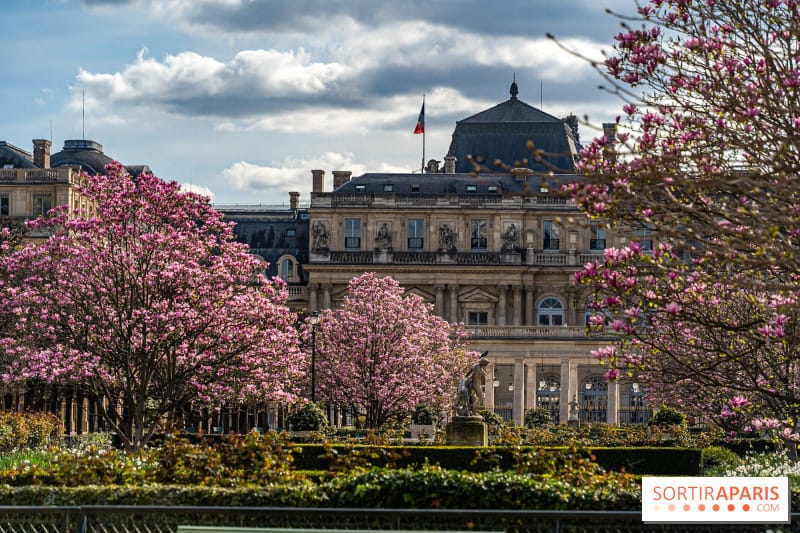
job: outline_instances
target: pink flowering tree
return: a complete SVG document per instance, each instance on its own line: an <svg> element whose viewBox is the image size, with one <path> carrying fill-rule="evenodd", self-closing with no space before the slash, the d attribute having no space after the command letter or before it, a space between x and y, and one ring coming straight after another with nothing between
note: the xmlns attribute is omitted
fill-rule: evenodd
<svg viewBox="0 0 800 533"><path fill-rule="evenodd" d="M415 294L404 294L404 289L391 277L380 278L374 273L367 273L350 281L347 294L338 308L321 311L316 333L317 397L337 405L345 405L365 415L367 428L378 428L388 423L401 421L412 414L416 406L425 405L441 411L451 406L459 380L477 359L477 354L466 350L467 332L461 327L434 315L431 307Z"/></svg>
<svg viewBox="0 0 800 533"><path fill-rule="evenodd" d="M607 137L599 137L584 149L579 167L590 179L573 187L575 198L590 214L635 227L646 225L681 249L698 250L736 268L757 272L773 267L790 272L800 272L800 179L800 48L800 4L794 0L710 1L652 0L638 7L638 16L624 22L625 29L615 37L614 50L598 68L608 81L608 88L625 100L615 147ZM782 288L787 281L794 292L794 280L760 276L749 281L743 277L738 281Z"/></svg>
<svg viewBox="0 0 800 533"><path fill-rule="evenodd" d="M0 293L0 313L14 321L14 332L0 339L0 347L10 360L2 377L7 381L38 379L56 383L74 384L99 398L108 398L102 416L130 450L145 445L157 429L170 429L186 406L213 406L249 400L293 400L298 377L304 361L293 326L294 316L285 305L286 294L283 286L262 276L259 264L244 245L235 242L231 223L224 222L205 197L180 191L178 185L147 174L134 179L117 163L107 166L107 176L89 177L83 191L92 206L90 213L71 213L63 206L33 225L50 229L53 235L42 245L29 245L3 259Z"/></svg>
<svg viewBox="0 0 800 533"><path fill-rule="evenodd" d="M758 290L720 281L716 275L709 275L703 261L686 262L677 258L668 244L662 244L652 253L645 253L634 243L625 249L607 249L603 260L589 263L576 276L576 281L588 288L590 305L595 310L589 324L592 330L616 333L618 342L593 352L608 368L609 379L634 378L644 386L651 404L668 404L690 414L711 418L731 432L764 429L764 420L777 421L782 428L795 428L800 420L800 333L795 326L798 313L794 304Z"/></svg>
<svg viewBox="0 0 800 533"><path fill-rule="evenodd" d="M595 295L589 300L596 311L595 327L602 323L620 335L620 342L596 353L610 365L609 378L632 375L647 382L650 398L716 417L722 425L778 429L785 440L797 439L798 409L797 386L800 361L796 304L800 289L800 179L800 47L800 7L795 0L716 1L652 0L637 6L637 16L625 18L611 54L596 68L606 77L608 89L625 101L616 139L599 137L583 150L579 168L586 178L570 187L574 199L589 214L621 230L646 229L665 245L651 255L643 254L636 243L622 250L609 250L603 261L588 264L578 278Z"/></svg>

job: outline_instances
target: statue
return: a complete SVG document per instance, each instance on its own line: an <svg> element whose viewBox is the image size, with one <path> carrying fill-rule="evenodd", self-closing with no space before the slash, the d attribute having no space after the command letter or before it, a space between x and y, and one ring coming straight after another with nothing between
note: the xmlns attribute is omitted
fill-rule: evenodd
<svg viewBox="0 0 800 533"><path fill-rule="evenodd" d="M569 408L568 425L576 427L580 425L578 413L580 409L580 405L577 399L577 395L574 395L572 399L568 404Z"/></svg>
<svg viewBox="0 0 800 533"><path fill-rule="evenodd" d="M392 238L386 223L383 223L378 232L375 238L375 244L376 248L381 249L387 249L391 248L392 242Z"/></svg>
<svg viewBox="0 0 800 533"><path fill-rule="evenodd" d="M329 231L324 223L319 220L313 223L312 230L313 242L312 251L316 253L325 253L329 249L330 239Z"/></svg>
<svg viewBox="0 0 800 533"><path fill-rule="evenodd" d="M456 236L453 230L446 224L441 224L439 231L440 237L440 241L439 245L440 251L451 252L456 251Z"/></svg>
<svg viewBox="0 0 800 533"><path fill-rule="evenodd" d="M475 416L484 403L484 395L482 387L483 380L485 376L484 368L490 363L486 356L489 352L483 352L478 362L472 366L470 370L458 385L455 403L455 412L456 416Z"/></svg>
<svg viewBox="0 0 800 533"><path fill-rule="evenodd" d="M503 251L513 251L519 247L519 234L517 228L513 222L502 235L503 243L502 247Z"/></svg>

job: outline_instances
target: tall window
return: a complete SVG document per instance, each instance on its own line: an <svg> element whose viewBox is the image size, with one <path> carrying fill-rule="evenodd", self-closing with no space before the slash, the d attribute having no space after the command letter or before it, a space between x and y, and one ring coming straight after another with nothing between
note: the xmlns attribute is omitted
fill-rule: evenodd
<svg viewBox="0 0 800 533"><path fill-rule="evenodd" d="M0 216L10 216L10 209L9 194L0 194Z"/></svg>
<svg viewBox="0 0 800 533"><path fill-rule="evenodd" d="M644 227L646 228L641 228L636 231L636 240L644 251L653 251L653 243L652 230L648 227Z"/></svg>
<svg viewBox="0 0 800 533"><path fill-rule="evenodd" d="M556 298L550 297L543 299L538 308L538 324L545 326L559 326L564 324L564 312L562 303Z"/></svg>
<svg viewBox="0 0 800 533"><path fill-rule="evenodd" d="M590 250L604 250L606 247L606 231L597 224L592 224L590 227Z"/></svg>
<svg viewBox="0 0 800 533"><path fill-rule="evenodd" d="M409 219L407 224L408 234L408 250L419 250L423 249L424 241L424 219Z"/></svg>
<svg viewBox="0 0 800 533"><path fill-rule="evenodd" d="M33 194L33 216L43 215L47 213L52 207L52 194Z"/></svg>
<svg viewBox="0 0 800 533"><path fill-rule="evenodd" d="M543 223L543 250L560 250L560 231L557 223L550 220L545 220Z"/></svg>
<svg viewBox="0 0 800 533"><path fill-rule="evenodd" d="M471 222L471 249L474 251L483 251L487 250L488 238L487 239L488 231L488 224L486 219L473 219Z"/></svg>
<svg viewBox="0 0 800 533"><path fill-rule="evenodd" d="M296 271L296 262L291 258L287 257L279 261L279 277L285 281L290 282L295 281Z"/></svg>
<svg viewBox="0 0 800 533"><path fill-rule="evenodd" d="M361 233L361 220L356 218L345 218L345 249L360 249Z"/></svg>

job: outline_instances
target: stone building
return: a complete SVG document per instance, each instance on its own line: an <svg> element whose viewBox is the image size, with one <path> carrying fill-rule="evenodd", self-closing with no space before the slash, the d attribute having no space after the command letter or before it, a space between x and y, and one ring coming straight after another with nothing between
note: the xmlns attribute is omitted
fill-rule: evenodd
<svg viewBox="0 0 800 533"><path fill-rule="evenodd" d="M641 423L649 416L636 383L608 383L590 351L609 342L609 338L589 337L586 332L586 296L571 282L584 263L602 256L605 247L624 244L627 239L647 240L647 235L611 235L601 224L590 221L559 188L581 177L573 173L579 145L575 117L555 118L517 99L517 86L513 83L509 100L458 123L441 172L437 161L431 161L425 174L368 173L354 178L346 171L333 171L333 190L323 190L324 170L313 170L311 202L309 209L309 260L306 266L309 311L336 306L351 278L370 271L397 279L407 291L417 294L434 306L436 313L451 321L464 323L470 332L474 351L489 351L491 380L486 389L486 405L514 422L523 423L525 410L540 406L549 409L557 421L565 422L571 414L569 402L578 401L578 417L586 422ZM526 158L515 146L525 148L527 138L541 151ZM514 158L511 165L494 165L494 159ZM472 172L476 164L483 170L477 174Z"/></svg>

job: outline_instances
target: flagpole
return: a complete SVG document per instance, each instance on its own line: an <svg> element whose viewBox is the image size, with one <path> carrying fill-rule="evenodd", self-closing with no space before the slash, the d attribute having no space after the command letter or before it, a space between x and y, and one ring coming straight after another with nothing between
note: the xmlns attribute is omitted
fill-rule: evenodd
<svg viewBox="0 0 800 533"><path fill-rule="evenodd" d="M422 151L421 170L421 174L424 174L425 158L425 139L426 131L424 130L428 129L424 127L423 129L422 140ZM425 100L425 94L423 94L423 108L424 110Z"/></svg>

